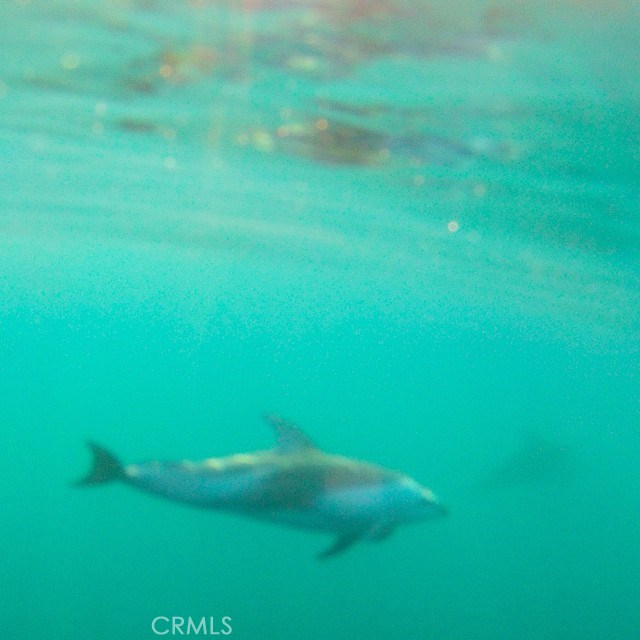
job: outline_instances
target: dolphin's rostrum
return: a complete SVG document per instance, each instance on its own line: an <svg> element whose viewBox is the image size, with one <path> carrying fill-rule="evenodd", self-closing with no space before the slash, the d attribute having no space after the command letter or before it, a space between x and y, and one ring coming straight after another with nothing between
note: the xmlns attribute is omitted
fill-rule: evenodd
<svg viewBox="0 0 640 640"><path fill-rule="evenodd" d="M200 507L227 511L291 526L328 532L336 535L335 542L317 557L326 558L344 551L360 540L369 539L377 541L387 538L399 524L445 515L446 511L431 491L406 475L371 464L323 452L297 426L269 414L266 419L275 431L277 443L272 450L197 461L163 462L153 461L123 466L109 451L94 443L89 443L93 456L93 468L77 485L93 485L119 480L144 491L177 501Z"/></svg>

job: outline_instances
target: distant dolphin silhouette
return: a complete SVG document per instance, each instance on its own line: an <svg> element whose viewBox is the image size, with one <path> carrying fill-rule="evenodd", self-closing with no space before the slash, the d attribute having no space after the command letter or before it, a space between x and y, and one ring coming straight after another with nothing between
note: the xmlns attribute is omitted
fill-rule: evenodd
<svg viewBox="0 0 640 640"><path fill-rule="evenodd" d="M357 542L366 539L378 541L388 538L399 524L445 515L446 511L431 491L404 474L364 462L324 453L296 426L273 415L264 417L275 431L277 442L275 449L200 461L163 462L153 461L123 466L109 451L94 443L88 442L93 454L93 468L77 485L94 485L119 480L138 489L176 501L211 509L222 510L296 527L330 532L336 535L334 543L317 557L326 558L341 553Z"/></svg>
<svg viewBox="0 0 640 640"><path fill-rule="evenodd" d="M568 449L535 433L526 433L523 446L505 459L486 475L479 485L481 489L494 489L516 485L522 485L564 475L567 470Z"/></svg>

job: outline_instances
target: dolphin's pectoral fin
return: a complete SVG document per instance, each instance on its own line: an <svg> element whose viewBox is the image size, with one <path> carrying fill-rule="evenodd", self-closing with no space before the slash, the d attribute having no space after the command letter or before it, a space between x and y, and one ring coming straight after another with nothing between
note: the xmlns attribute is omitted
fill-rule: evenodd
<svg viewBox="0 0 640 640"><path fill-rule="evenodd" d="M316 449L315 444L300 428L276 415L267 413L264 417L274 430L276 437L276 442L278 451L285 453L307 449Z"/></svg>
<svg viewBox="0 0 640 640"><path fill-rule="evenodd" d="M320 470L312 471L305 469L299 470L288 470L276 472L272 477L262 483L243 501L246 507L257 510L303 509L312 507L318 497L324 490L324 477Z"/></svg>
<svg viewBox="0 0 640 640"><path fill-rule="evenodd" d="M373 540L377 542L383 541L387 539L395 532L397 526L394 522L393 524L388 524L376 526L369 532L369 537Z"/></svg>
<svg viewBox="0 0 640 640"><path fill-rule="evenodd" d="M330 547L317 555L317 559L326 559L339 554L347 550L362 538L362 536L359 532L354 534L347 534L339 536Z"/></svg>

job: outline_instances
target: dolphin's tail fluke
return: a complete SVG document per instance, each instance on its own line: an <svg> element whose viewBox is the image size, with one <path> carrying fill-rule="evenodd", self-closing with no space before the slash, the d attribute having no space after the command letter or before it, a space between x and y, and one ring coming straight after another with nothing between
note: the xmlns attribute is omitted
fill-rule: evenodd
<svg viewBox="0 0 640 640"><path fill-rule="evenodd" d="M117 458L103 447L92 442L87 443L93 454L93 462L92 467L87 475L74 483L77 486L87 486L100 484L125 478L123 467Z"/></svg>

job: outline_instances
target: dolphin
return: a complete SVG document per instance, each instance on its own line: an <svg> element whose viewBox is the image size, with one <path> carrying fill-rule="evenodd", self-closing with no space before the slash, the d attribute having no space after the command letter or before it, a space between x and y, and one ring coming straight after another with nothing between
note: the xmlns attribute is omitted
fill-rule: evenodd
<svg viewBox="0 0 640 640"><path fill-rule="evenodd" d="M551 480L558 482L566 481L570 475L569 461L570 453L566 446L545 438L534 432L523 433L523 442L519 449L507 457L486 475L479 484L479 490L492 490L527 485Z"/></svg>
<svg viewBox="0 0 640 640"><path fill-rule="evenodd" d="M230 512L298 528L316 530L334 534L335 541L316 557L323 559L337 555L361 540L381 541L389 537L400 524L446 515L445 509L430 490L406 475L369 463L325 453L297 426L273 414L264 417L275 431L276 445L272 450L193 461L165 462L151 461L123 466L113 454L93 441L87 443L93 455L93 466L87 475L75 484L79 486L97 485L113 481L121 481L137 489L175 501L199 507Z"/></svg>

